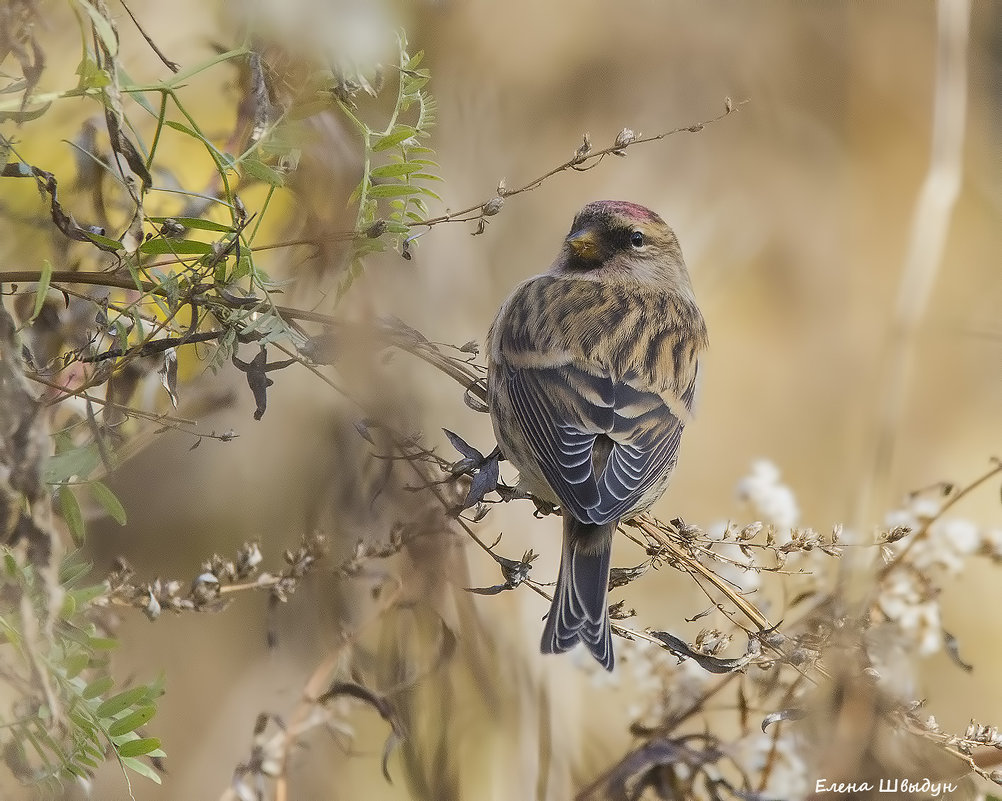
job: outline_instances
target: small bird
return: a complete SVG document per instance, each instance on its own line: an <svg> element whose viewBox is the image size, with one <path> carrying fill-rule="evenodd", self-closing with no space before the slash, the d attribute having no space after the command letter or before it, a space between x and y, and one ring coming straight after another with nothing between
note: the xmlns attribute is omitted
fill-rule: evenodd
<svg viewBox="0 0 1002 801"><path fill-rule="evenodd" d="M488 334L488 404L501 452L520 471L519 487L562 509L563 545L558 582L542 636L542 653L561 653L582 641L606 670L613 670L614 658L607 601L612 539L619 522L649 509L668 487L684 425L691 414L700 354L708 344L706 326L696 303L676 235L655 212L624 200L589 202L576 216L558 256L547 272L521 283L502 305Z"/></svg>

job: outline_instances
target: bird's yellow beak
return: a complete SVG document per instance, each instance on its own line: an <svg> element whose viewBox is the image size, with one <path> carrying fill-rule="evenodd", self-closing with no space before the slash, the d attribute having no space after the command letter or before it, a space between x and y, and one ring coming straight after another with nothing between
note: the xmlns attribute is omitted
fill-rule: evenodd
<svg viewBox="0 0 1002 801"><path fill-rule="evenodd" d="M574 233L568 236L566 240L575 256L579 258L589 260L597 258L599 249L598 249L596 237L592 231L586 229Z"/></svg>

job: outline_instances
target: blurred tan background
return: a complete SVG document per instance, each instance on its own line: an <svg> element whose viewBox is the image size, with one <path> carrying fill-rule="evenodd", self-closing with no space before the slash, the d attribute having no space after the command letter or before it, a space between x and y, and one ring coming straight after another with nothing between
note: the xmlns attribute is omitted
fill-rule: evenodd
<svg viewBox="0 0 1002 801"><path fill-rule="evenodd" d="M882 374L915 203L929 162L937 15L934 4L667 2L435 2L399 6L336 4L312 9L300 0L304 20L353 19L372 39L368 53L386 59L394 25L405 27L413 50L424 48L440 116L434 139L447 209L487 201L500 178L517 187L569 157L587 131L596 147L610 145L622 127L650 134L717 116L729 95L742 109L705 130L634 148L587 173L561 173L534 191L510 199L480 237L461 224L440 226L422 238L412 262L390 255L372 262L358 291L375 312L395 314L438 342L481 341L499 303L517 282L546 268L578 208L594 198L628 199L655 208L677 231L712 338L696 419L686 431L674 484L655 512L704 525L727 518L747 523L733 486L757 457L773 459L799 500L802 524L825 531L838 521L867 535L908 491L943 479L964 483L987 469L989 456L1002 454L1002 112L1002 5L975 2L971 22L964 180L927 315L923 316L889 473L880 476L868 515L860 516L861 483L871 474L876 411L886 390ZM291 545L337 501L336 478L352 468L344 407L310 376L289 369L272 389L265 419L254 423L250 399L236 376L237 403L200 420L208 427L237 429L236 442L188 451L190 441L169 435L134 459L113 482L130 513L129 528L94 522L89 547L102 568L121 552L145 575L195 575L199 559L257 537L272 557ZM328 644L330 594L316 581L277 613L280 647L268 650L264 599L244 597L220 615L124 621L119 675L166 673L168 693L155 723L169 756L165 789L138 784L137 799L215 799L249 751L254 718L261 709L286 715ZM545 602L528 591L459 599L443 600L479 617L493 661L495 696L463 723L472 771L461 784L478 799L517 797L534 786L533 710L544 691L554 693L559 767L569 778L551 787L551 798L565 797L617 757L629 742L624 704L631 688L595 689L568 658L541 659L536 652ZM969 717L1002 721L1002 696L992 669L1002 657L1002 621L980 612L1002 601L997 569L985 562L944 594L944 623L976 670L966 675L940 655L926 664L921 687L943 728L963 730ZM360 756L348 758L322 737L296 758L308 774L296 798L407 799L399 762L391 760L392 787L378 775L384 725L367 711L355 712ZM430 440L450 453L439 428L446 425L486 452L494 445L488 419L465 408L456 384L400 353L379 372L411 406ZM208 56L214 43L230 44L249 11L191 2L164 5L137 1L130 5L168 56L186 65ZM299 178L300 203L288 201L289 220L314 217L334 231L351 223L343 199L357 179L351 137L334 120ZM680 574L669 569L649 574L624 593L644 624L693 633L700 627L678 623L705 603ZM542 552L534 578L552 575L558 556L558 521L534 521L525 503L493 510L481 530L506 534L500 551L515 559L527 546ZM21 154L55 172L72 159L60 139L95 107L65 100L44 130L23 129ZM207 127L225 137L232 123L235 71L223 65L184 93ZM62 6L52 4L44 85L58 89L73 84L76 28ZM301 306L318 302L313 288L331 280L320 266L271 256L270 272L308 276L296 297ZM126 61L161 79L165 74L123 13L118 15ZM998 494L987 489L957 510L984 525L1002 525ZM479 552L466 550L469 574L454 580L481 586L499 582L496 566ZM113 768L100 773L96 798L126 798L121 776ZM29 269L31 241L3 245L11 269ZM197 186L209 167L193 159L184 176ZM643 557L623 542L616 563L635 564Z"/></svg>

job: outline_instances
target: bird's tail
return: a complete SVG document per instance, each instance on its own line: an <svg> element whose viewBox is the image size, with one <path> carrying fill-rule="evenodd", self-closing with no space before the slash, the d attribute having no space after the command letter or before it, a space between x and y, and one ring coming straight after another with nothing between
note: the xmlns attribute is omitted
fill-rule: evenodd
<svg viewBox="0 0 1002 801"><path fill-rule="evenodd" d="M551 608L545 624L541 645L542 653L559 653L570 650L580 639L606 670L613 670L614 660L607 598L611 558L612 537L617 525L616 521L600 525L580 522L567 513L563 519L564 532L560 571Z"/></svg>

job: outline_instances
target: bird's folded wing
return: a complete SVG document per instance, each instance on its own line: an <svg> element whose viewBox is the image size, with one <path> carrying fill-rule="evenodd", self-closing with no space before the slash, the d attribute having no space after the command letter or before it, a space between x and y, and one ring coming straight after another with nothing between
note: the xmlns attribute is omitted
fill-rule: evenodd
<svg viewBox="0 0 1002 801"><path fill-rule="evenodd" d="M545 478L562 505L579 520L599 524L614 521L637 508L651 489L663 484L674 465L683 425L659 393L646 389L638 378L630 376L617 378L565 364L553 367L504 367L504 375L514 415ZM603 465L593 454L608 451Z"/></svg>

